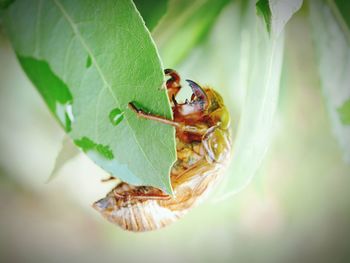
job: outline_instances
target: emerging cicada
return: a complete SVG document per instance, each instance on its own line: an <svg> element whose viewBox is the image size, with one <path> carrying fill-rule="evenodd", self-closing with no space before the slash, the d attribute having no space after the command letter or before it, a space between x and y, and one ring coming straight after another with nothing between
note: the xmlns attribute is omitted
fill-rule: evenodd
<svg viewBox="0 0 350 263"><path fill-rule="evenodd" d="M193 92L190 100L180 104L176 101L175 97L181 88L179 75L174 70L168 69L164 72L169 78L166 83L169 98L172 104L173 120L169 120L162 117L149 114L136 107L133 103L129 103L129 107L140 117L160 122L176 127L176 137L177 159L171 170L171 182L175 196L170 196L156 188L148 186L133 186L123 182L119 184L108 193L106 197L94 203L94 208L100 212L105 218L126 230L135 231L150 231L166 226L180 218L203 199L221 176L224 168L229 158L231 145L229 132L230 116L221 96L211 88L202 88L192 80L187 80Z"/></svg>

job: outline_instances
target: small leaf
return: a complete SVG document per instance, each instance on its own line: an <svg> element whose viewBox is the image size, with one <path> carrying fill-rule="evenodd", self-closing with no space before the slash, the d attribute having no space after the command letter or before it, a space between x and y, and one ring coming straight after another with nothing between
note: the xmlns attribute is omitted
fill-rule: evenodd
<svg viewBox="0 0 350 263"><path fill-rule="evenodd" d="M304 0L259 0L256 4L257 11L263 18L265 22L268 32L277 37L282 31L287 23L296 11L297 12L301 7Z"/></svg>
<svg viewBox="0 0 350 263"><path fill-rule="evenodd" d="M136 185L151 185L162 189L170 193L171 189L169 173L170 168L176 157L174 129L158 123L139 119L127 106L130 101L136 101L151 113L171 118L171 110L165 89L162 89L164 77L158 54L149 33L131 0L110 0L104 1L82 0L71 1L67 0L31 1L17 0L4 11L4 25L19 59L24 69L43 97L52 112L78 146L82 148L90 158L107 171L124 181ZM117 107L120 111L122 117L116 115L111 123L111 114Z"/></svg>
<svg viewBox="0 0 350 263"><path fill-rule="evenodd" d="M315 47L318 60L318 65L321 84L331 121L334 134L343 150L343 155L345 160L350 163L350 103L350 45L349 30L348 23L344 23L349 19L348 15L343 17L341 10L348 10L349 6L349 2L335 1L310 1L310 16Z"/></svg>

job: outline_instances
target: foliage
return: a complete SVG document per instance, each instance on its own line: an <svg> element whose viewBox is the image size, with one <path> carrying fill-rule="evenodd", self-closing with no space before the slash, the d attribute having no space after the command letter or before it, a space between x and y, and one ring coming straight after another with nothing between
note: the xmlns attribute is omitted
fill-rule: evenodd
<svg viewBox="0 0 350 263"><path fill-rule="evenodd" d="M137 11L131 1L63 1L59 0L49 1L24 1L18 0L8 7L4 16L4 24L22 66L45 100L49 108L75 142L90 158L107 171L127 182L140 185L153 185L171 193L169 169L175 159L174 129L157 123L138 119L127 106L130 101L138 102L146 110L171 118L171 112L166 92L162 87L163 75L160 61L154 44ZM151 144L148 138L156 138Z"/></svg>
<svg viewBox="0 0 350 263"><path fill-rule="evenodd" d="M156 1L123 0L98 2L94 1L42 0L29 1L18 0L7 5L3 15L4 25L22 66L42 96L52 112L78 147L103 168L122 180L132 184L151 185L161 188L170 193L169 170L175 159L175 141L173 128L153 122L138 119L127 107L129 101L137 102L144 110L170 118L171 113L165 90L161 88L164 80L163 67L176 67L180 74L204 84L210 84L223 95L233 118L233 155L220 196L224 198L244 187L256 173L260 166L270 143L279 96L280 80L283 63L285 26L303 4L303 0L261 0L257 1L231 0L204 0L186 1L182 0ZM350 8L346 0L322 1L310 1L309 13L313 30L322 86L335 134L343 148L345 158L350 161L350 112L349 65L350 21L347 12ZM55 173L67 159L64 155L58 157Z"/></svg>

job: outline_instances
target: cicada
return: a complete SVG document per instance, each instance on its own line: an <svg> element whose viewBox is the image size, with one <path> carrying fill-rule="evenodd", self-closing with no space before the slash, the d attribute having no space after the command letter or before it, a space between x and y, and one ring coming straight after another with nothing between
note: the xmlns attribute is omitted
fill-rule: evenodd
<svg viewBox="0 0 350 263"><path fill-rule="evenodd" d="M173 120L148 113L139 108L133 103L129 103L129 108L140 117L175 127L176 131L176 139L177 161L173 164L170 174L173 191L173 196L168 195L161 190L150 186L135 186L122 182L109 192L106 197L94 203L93 207L97 210L108 220L126 230L137 232L155 230L166 226L180 218L204 199L223 174L223 170L226 166L231 152L231 142L229 129L230 125L230 115L220 95L210 87L203 87L191 80L187 81L193 93L191 98L182 103L178 103L176 96L181 89L180 77L176 71L167 68L164 73L168 78L166 85L168 97L171 102L173 114Z"/></svg>

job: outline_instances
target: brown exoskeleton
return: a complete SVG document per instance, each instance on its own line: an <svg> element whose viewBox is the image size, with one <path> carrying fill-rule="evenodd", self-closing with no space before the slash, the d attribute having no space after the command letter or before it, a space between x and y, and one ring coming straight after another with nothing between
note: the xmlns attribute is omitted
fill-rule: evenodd
<svg viewBox="0 0 350 263"><path fill-rule="evenodd" d="M123 182L119 183L106 197L94 203L94 208L100 212L105 218L127 230L134 231L147 231L161 228L177 220L204 198L220 176L229 158L231 146L229 132L230 116L221 96L211 88L203 88L191 80L187 80L193 92L190 100L183 103L178 103L175 98L181 88L179 75L174 70L168 69L164 72L169 78L166 83L169 98L172 104L173 120L147 113L136 107L133 103L129 103L129 108L141 117L176 127L176 137L177 159L171 170L171 182L175 196L170 196L156 188L148 186L133 186Z"/></svg>

